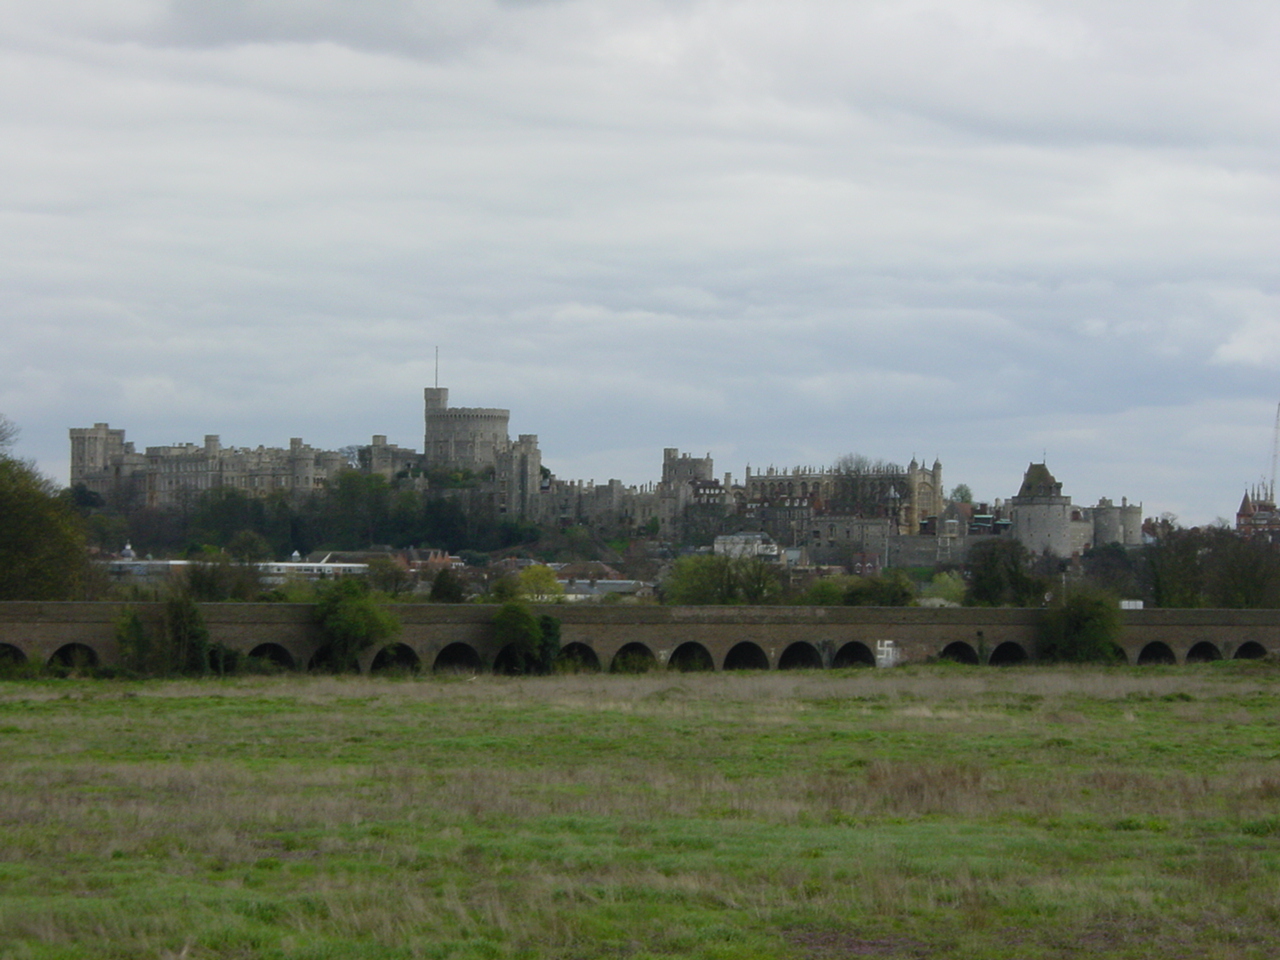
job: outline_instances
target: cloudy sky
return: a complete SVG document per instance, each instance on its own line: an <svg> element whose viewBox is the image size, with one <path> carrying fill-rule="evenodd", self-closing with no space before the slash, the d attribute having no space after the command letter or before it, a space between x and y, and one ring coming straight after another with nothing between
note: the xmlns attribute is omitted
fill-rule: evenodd
<svg viewBox="0 0 1280 960"><path fill-rule="evenodd" d="M1233 514L1245 487L1269 475L1280 376L1280 5L1260 2L677 0L7 0L0 28L0 410L22 428L18 451L65 483L68 428L107 420L141 446L221 436L224 444L282 446L294 435L327 449L386 433L392 442L421 449L421 388L433 383L435 348L453 405L510 407L512 433L538 433L546 462L562 478L656 480L664 446L715 456L718 472L833 461L849 451L897 461L942 459L947 486L964 481L983 500L1012 495L1028 462L1044 459L1076 503L1125 496L1194 524Z"/></svg>

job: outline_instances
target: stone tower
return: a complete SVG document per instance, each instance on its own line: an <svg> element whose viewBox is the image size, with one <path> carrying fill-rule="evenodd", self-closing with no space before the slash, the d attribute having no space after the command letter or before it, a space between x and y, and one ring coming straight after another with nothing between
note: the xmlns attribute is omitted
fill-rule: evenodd
<svg viewBox="0 0 1280 960"><path fill-rule="evenodd" d="M493 408L449 408L447 388L425 388L424 437L423 463L426 469L470 470L476 473L497 469L499 455L509 447L508 427L510 415L509 410Z"/></svg>

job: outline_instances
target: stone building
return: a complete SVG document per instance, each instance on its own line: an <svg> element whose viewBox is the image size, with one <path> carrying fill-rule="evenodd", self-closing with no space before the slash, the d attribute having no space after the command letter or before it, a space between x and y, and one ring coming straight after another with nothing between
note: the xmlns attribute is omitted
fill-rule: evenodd
<svg viewBox="0 0 1280 960"><path fill-rule="evenodd" d="M111 429L107 423L96 423L92 428L71 428L70 433L70 486L82 485L107 500L126 505L141 504L145 495L147 458L136 452L133 442L126 442L124 429Z"/></svg>
<svg viewBox="0 0 1280 960"><path fill-rule="evenodd" d="M449 407L447 388L424 388L424 445L421 464L423 470L469 471L491 492L497 514L531 517L537 512L537 501L542 490L542 460L536 434L522 434L513 442L508 435L510 410L495 408Z"/></svg>
<svg viewBox="0 0 1280 960"><path fill-rule="evenodd" d="M535 519L539 522L562 526L584 525L601 534L646 535L663 539L683 539L693 535L709 542L714 535L721 532L724 519L732 512L731 479L727 474L722 481L712 476L714 468L711 456L700 458L667 447L663 452L662 479L656 483L625 485L616 478L600 485L593 481L567 481L551 476L540 493Z"/></svg>
<svg viewBox="0 0 1280 960"><path fill-rule="evenodd" d="M415 450L388 443L385 435L373 435L371 445L359 448L358 459L361 469L368 473L379 475L389 480L419 468L421 457Z"/></svg>
<svg viewBox="0 0 1280 960"><path fill-rule="evenodd" d="M510 443L508 433L510 410L494 408L451 408L448 404L448 388L424 388L424 443L422 461L425 470L443 469L453 471L469 470L479 475L496 469L499 456Z"/></svg>
<svg viewBox="0 0 1280 960"><path fill-rule="evenodd" d="M740 505L744 511L764 511L785 524L798 523L828 515L865 520L887 520L892 535L917 536L928 519L939 515L945 507L942 483L942 465L937 460L930 469L913 459L907 469L891 464L855 465L851 467L803 468L783 472L771 467L762 473L747 468Z"/></svg>
<svg viewBox="0 0 1280 960"><path fill-rule="evenodd" d="M121 429L113 430L103 422L92 427L71 429L71 485L81 484L107 499L127 497L136 505L162 507L189 504L206 491L228 487L261 497L277 491L301 495L324 486L330 478L348 465L342 453L316 450L297 438L291 439L289 448L239 448L222 446L218 435L206 435L203 444L188 443L147 447L144 454L138 454Z"/></svg>
<svg viewBox="0 0 1280 960"><path fill-rule="evenodd" d="M1118 507L1105 497L1093 508L1077 507L1062 492L1062 482L1057 482L1044 463L1030 463L1026 471L1019 492L1008 503L1010 519L1009 534L1034 554L1049 554L1062 558L1078 555L1091 547L1115 542L1125 546L1136 546L1142 543L1142 504L1130 505L1125 498Z"/></svg>

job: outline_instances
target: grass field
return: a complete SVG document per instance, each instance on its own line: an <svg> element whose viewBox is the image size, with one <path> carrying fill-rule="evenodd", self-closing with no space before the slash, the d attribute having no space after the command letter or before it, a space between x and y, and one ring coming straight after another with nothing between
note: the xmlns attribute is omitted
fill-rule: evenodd
<svg viewBox="0 0 1280 960"><path fill-rule="evenodd" d="M1280 955L1280 668L1265 662L1109 669L916 667L848 672L393 680L295 677L170 682L38 681L0 683L0 956L7 958L433 958L760 957L801 958L1274 957Z"/></svg>

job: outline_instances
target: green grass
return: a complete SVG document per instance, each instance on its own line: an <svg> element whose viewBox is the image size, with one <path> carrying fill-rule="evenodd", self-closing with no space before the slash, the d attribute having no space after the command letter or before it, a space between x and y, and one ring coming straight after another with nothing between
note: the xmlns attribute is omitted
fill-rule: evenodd
<svg viewBox="0 0 1280 960"><path fill-rule="evenodd" d="M962 668L949 665L829 673L605 675L463 681L285 677L173 682L31 681L0 683L0 956L7 958L223 957L268 958L845 958L1272 957L1280 954L1280 668L1257 662L1170 668Z"/></svg>

